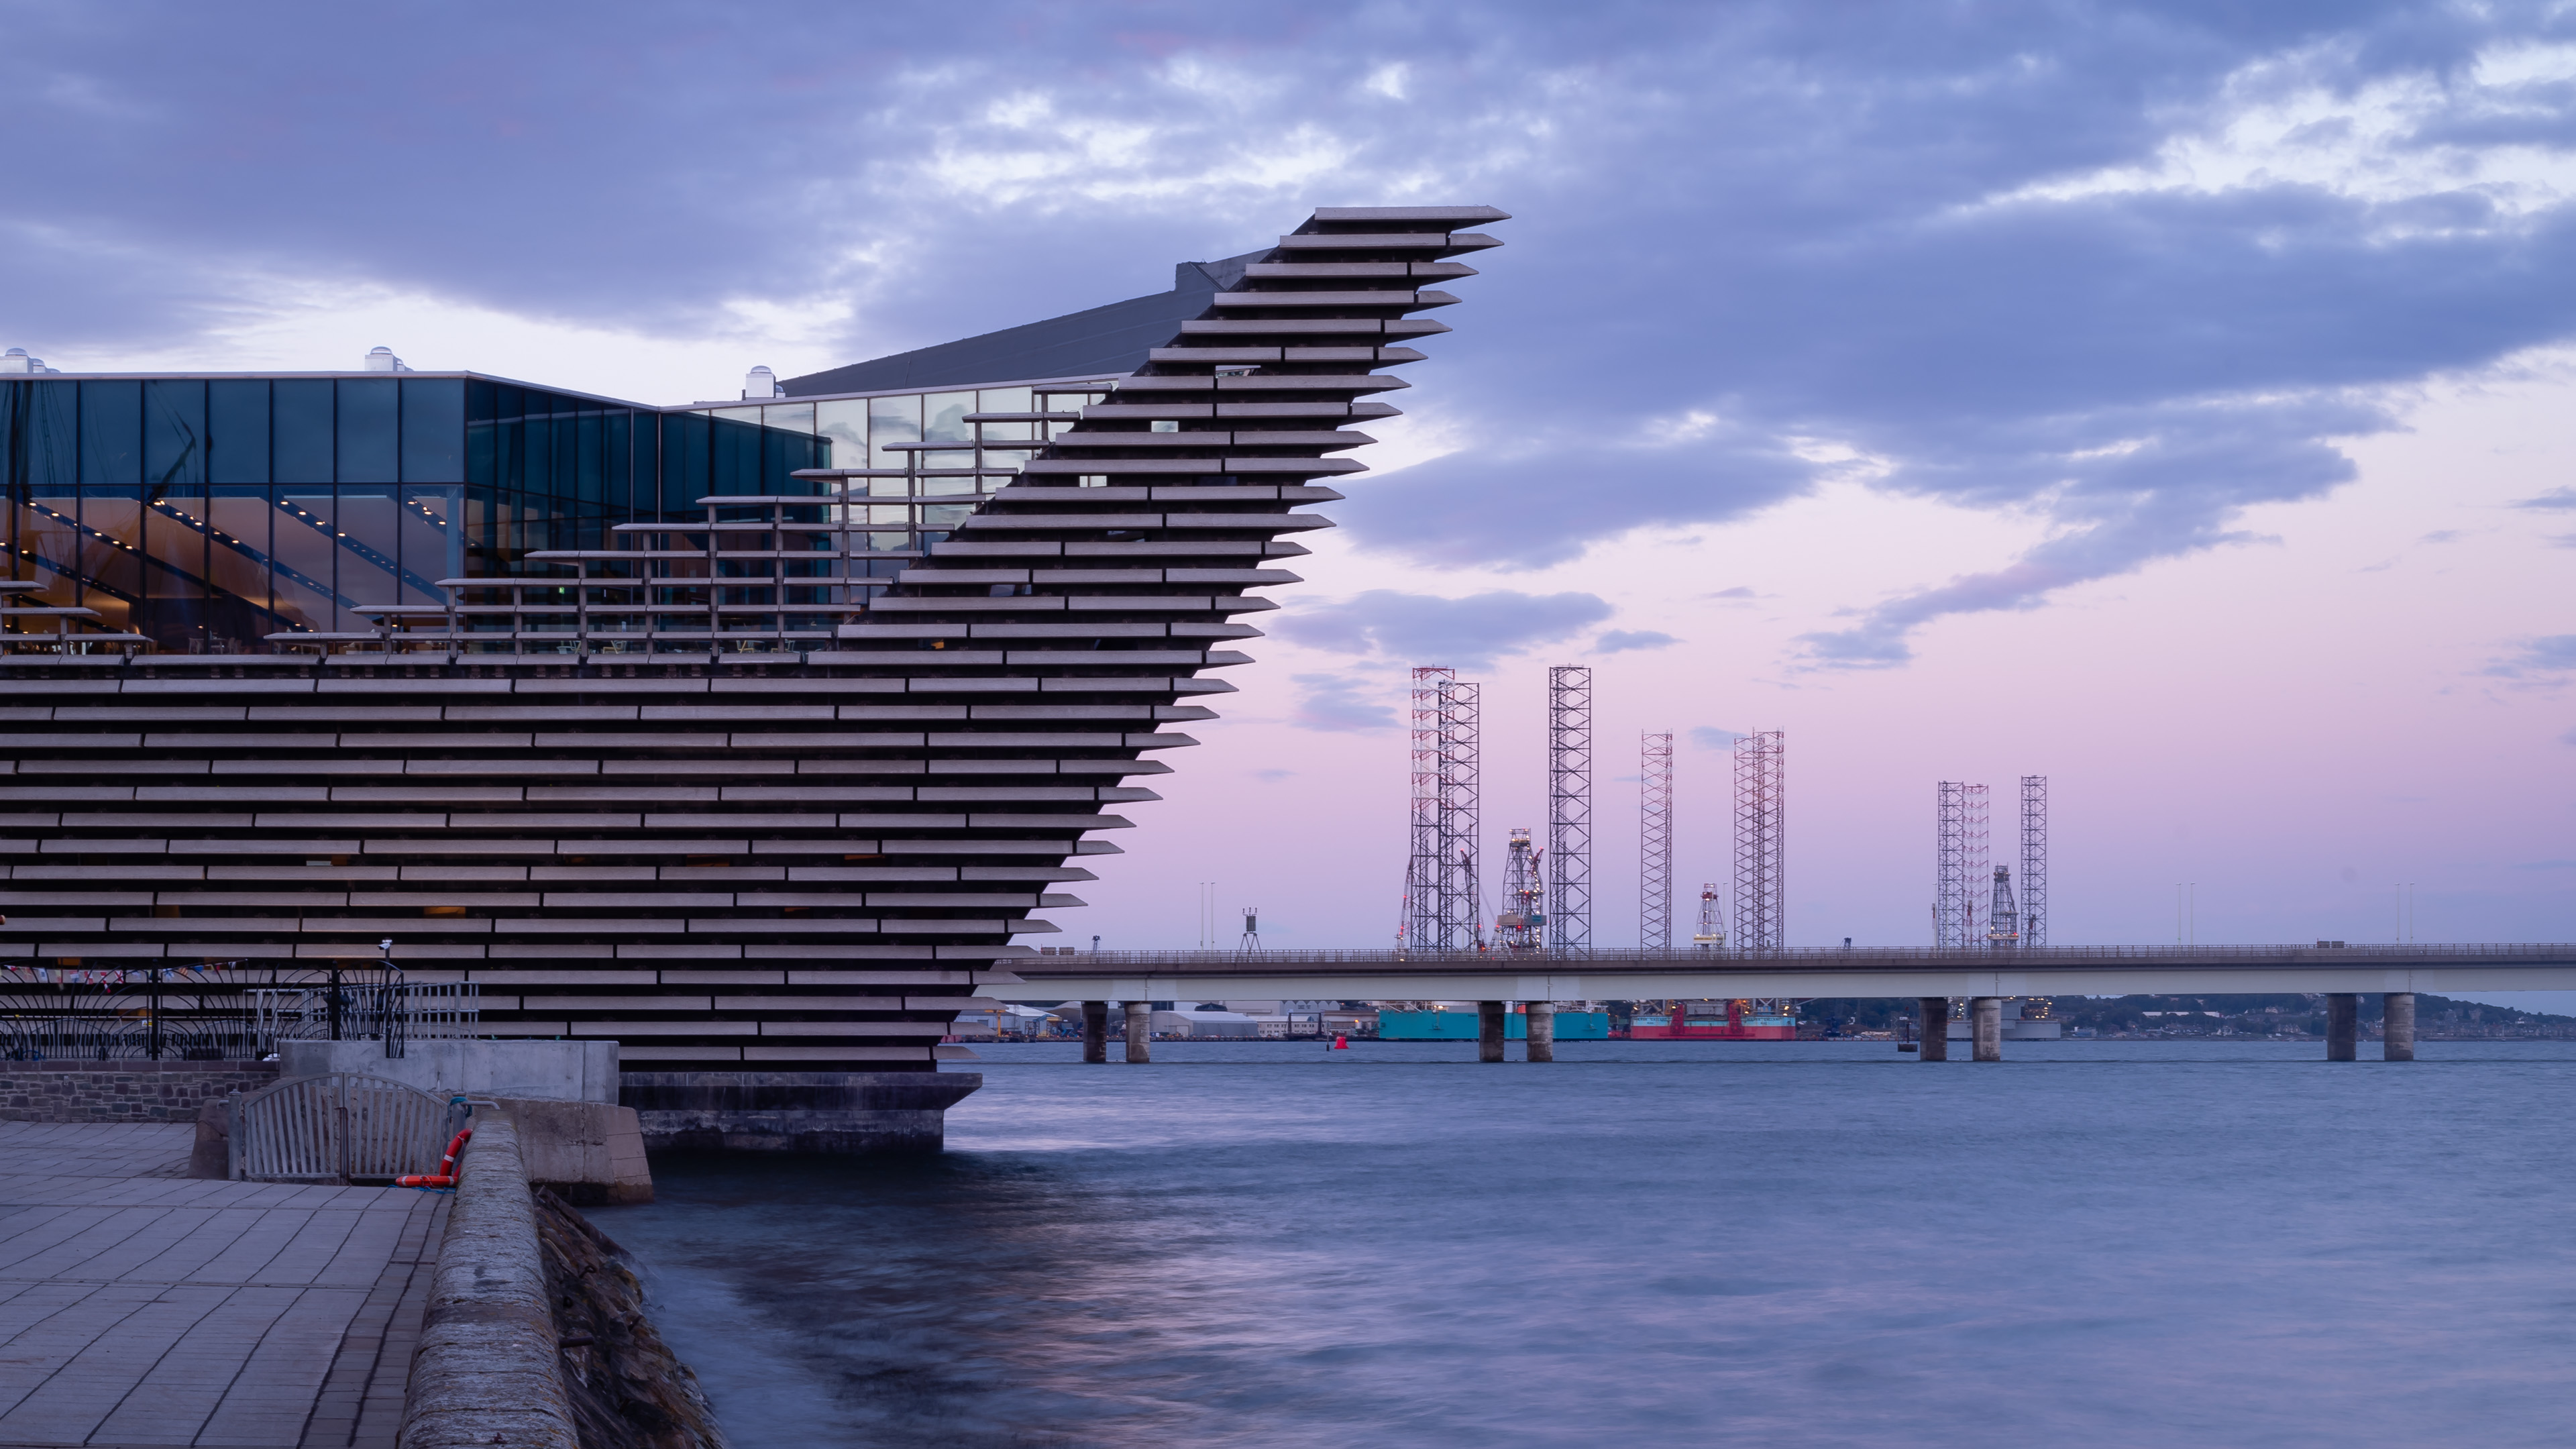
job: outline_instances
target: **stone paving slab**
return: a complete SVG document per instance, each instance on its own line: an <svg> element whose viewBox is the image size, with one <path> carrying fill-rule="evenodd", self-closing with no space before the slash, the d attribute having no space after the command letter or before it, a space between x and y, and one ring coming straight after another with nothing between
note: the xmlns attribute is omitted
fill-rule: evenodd
<svg viewBox="0 0 2576 1449"><path fill-rule="evenodd" d="M391 1449L448 1200L407 1190L201 1181L183 1177L195 1130L186 1124L0 1124L0 1449L169 1449L180 1445L233 1449Z"/></svg>

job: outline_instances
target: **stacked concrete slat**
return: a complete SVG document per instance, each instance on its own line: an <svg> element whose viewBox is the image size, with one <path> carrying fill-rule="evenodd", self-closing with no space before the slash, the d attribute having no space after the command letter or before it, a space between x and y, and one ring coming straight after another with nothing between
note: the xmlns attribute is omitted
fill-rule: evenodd
<svg viewBox="0 0 2576 1449"><path fill-rule="evenodd" d="M1173 727L1214 716L1195 700L1231 689L1203 673L1248 659L1225 646L1259 632L1236 619L1274 606L1245 591L1297 580L1274 562L1306 552L1283 536L1330 524L1297 508L1341 497L1313 480L1359 470L1334 454L1370 440L1345 425L1397 412L1374 398L1405 384L1377 370L1421 357L1401 342L1448 329L1412 314L1456 300L1420 284L1471 274L1447 258L1495 244L1460 228L1502 217L1486 207L1321 210L1114 393L1032 455L1022 473L824 638L726 634L714 613L697 643L639 641L570 604L529 599L563 580L458 580L461 589L511 588L510 627L487 638L457 606L369 634L306 641L335 653L251 657L0 651L0 963L122 969L219 961L310 967L377 962L381 939L410 980L477 982L487 1032L619 1039L634 1070L863 1071L930 1067L956 1011L1013 982L1014 938L1055 931L1030 913L1079 901L1051 890L1092 876L1075 861L1117 847L1089 836L1128 825L1115 809L1154 794L1120 781L1167 771L1148 752L1195 743ZM708 568L792 553L777 536L729 549L719 512L742 534L776 535L809 499L708 499ZM549 609L570 620L548 644L518 616ZM548 555L582 592L592 555ZM868 469L800 473L828 491ZM818 557L857 553L847 531Z"/></svg>

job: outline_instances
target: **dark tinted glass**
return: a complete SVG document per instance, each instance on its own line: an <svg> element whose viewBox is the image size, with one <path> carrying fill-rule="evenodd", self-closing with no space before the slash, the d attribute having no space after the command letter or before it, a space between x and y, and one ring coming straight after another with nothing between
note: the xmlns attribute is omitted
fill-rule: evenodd
<svg viewBox="0 0 2576 1449"><path fill-rule="evenodd" d="M275 608L283 628L318 630L331 628L339 600L334 584L338 556L335 490L328 485L288 484L276 487L272 534L272 549Z"/></svg>
<svg viewBox="0 0 2576 1449"><path fill-rule="evenodd" d="M209 478L216 484L265 484L269 479L269 381L263 380L218 379L207 383L207 449Z"/></svg>
<svg viewBox="0 0 2576 1449"><path fill-rule="evenodd" d="M663 415L661 511L672 514L687 514L697 498L707 494L712 420L699 413Z"/></svg>
<svg viewBox="0 0 2576 1449"><path fill-rule="evenodd" d="M210 489L208 574L215 591L208 605L215 614L214 636L248 648L263 634L281 627L270 613L271 506L265 486L218 485ZM264 419L265 383L259 384Z"/></svg>
<svg viewBox="0 0 2576 1449"><path fill-rule="evenodd" d="M708 490L715 494L734 495L761 492L760 477L762 430L758 425L718 418L713 421L713 468Z"/></svg>
<svg viewBox="0 0 2576 1449"><path fill-rule="evenodd" d="M152 497L141 513L144 604L139 630L152 636L162 650L198 653L205 648L209 615L207 505L202 486L164 482L158 473L148 489ZM147 457L150 451L156 404L152 392L165 384L146 384ZM188 384L191 390L202 393L202 384Z"/></svg>
<svg viewBox="0 0 2576 1449"><path fill-rule="evenodd" d="M76 429L77 403L76 384L69 382L39 382L9 385L22 390L26 400L20 414L27 481L34 493L69 497L75 485L77 450Z"/></svg>
<svg viewBox="0 0 2576 1449"><path fill-rule="evenodd" d="M401 379L401 476L408 482L450 483L464 480L465 381L461 379Z"/></svg>
<svg viewBox="0 0 2576 1449"><path fill-rule="evenodd" d="M575 427L575 495L588 511L604 501L603 418L597 412L587 412L578 417Z"/></svg>
<svg viewBox="0 0 2576 1449"><path fill-rule="evenodd" d="M515 485L531 493L544 494L553 490L553 465L555 456L554 419L532 410L520 426L520 455Z"/></svg>
<svg viewBox="0 0 2576 1449"><path fill-rule="evenodd" d="M435 487L408 486L403 489L399 525L402 603L445 603L448 595L434 586L439 579L461 576L465 570L462 520L463 490L455 486Z"/></svg>
<svg viewBox="0 0 2576 1449"><path fill-rule="evenodd" d="M150 487L156 490L196 489L206 481L206 385L200 380L155 380L144 383L144 471Z"/></svg>
<svg viewBox="0 0 2576 1449"><path fill-rule="evenodd" d="M796 470L824 466L831 440L777 429L765 429L763 441L763 476L753 487L744 491L778 495L812 495L822 490L823 484L791 476Z"/></svg>
<svg viewBox="0 0 2576 1449"><path fill-rule="evenodd" d="M608 506L622 514L632 506L633 439L636 419L632 412L612 411L604 415L603 497Z"/></svg>
<svg viewBox="0 0 2576 1449"><path fill-rule="evenodd" d="M399 507L393 486L343 486L337 490L336 541L338 545L336 589L341 598L333 627L342 631L372 627L365 617L349 611L351 606L382 605L401 601L401 582L398 577ZM433 577L423 577L418 581L426 586Z"/></svg>
<svg viewBox="0 0 2576 1449"><path fill-rule="evenodd" d="M578 415L564 407L555 417L552 436L553 460L551 471L552 491L558 498L570 498L575 494L578 466Z"/></svg>
<svg viewBox="0 0 2576 1449"><path fill-rule="evenodd" d="M334 475L333 423L334 384L328 379L278 379L273 382L272 458L274 478L279 483L300 484L330 482Z"/></svg>
<svg viewBox="0 0 2576 1449"><path fill-rule="evenodd" d="M398 382L391 378L374 379L344 379L337 382L338 418L336 471L339 481L369 483L396 481L399 469Z"/></svg>
<svg viewBox="0 0 2576 1449"><path fill-rule="evenodd" d="M81 477L84 485L133 486L140 484L141 384L136 381L101 381L79 383L81 414Z"/></svg>

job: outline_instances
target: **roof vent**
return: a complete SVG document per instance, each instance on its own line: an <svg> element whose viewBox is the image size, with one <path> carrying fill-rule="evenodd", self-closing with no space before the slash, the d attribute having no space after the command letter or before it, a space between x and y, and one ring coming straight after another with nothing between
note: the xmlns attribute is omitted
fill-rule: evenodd
<svg viewBox="0 0 2576 1449"><path fill-rule="evenodd" d="M57 371L45 365L42 359L30 356L24 349L12 347L0 356L0 374L39 374Z"/></svg>
<svg viewBox="0 0 2576 1449"><path fill-rule="evenodd" d="M387 347L377 346L369 351L364 360L364 370L371 372L407 372L412 370Z"/></svg>
<svg viewBox="0 0 2576 1449"><path fill-rule="evenodd" d="M747 375L745 388L742 393L742 399L770 399L782 396L779 390L774 372L768 366L754 366Z"/></svg>

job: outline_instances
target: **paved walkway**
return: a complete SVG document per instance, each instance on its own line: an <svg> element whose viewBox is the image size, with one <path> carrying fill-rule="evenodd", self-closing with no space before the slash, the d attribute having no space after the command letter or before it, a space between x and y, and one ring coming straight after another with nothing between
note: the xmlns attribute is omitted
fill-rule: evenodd
<svg viewBox="0 0 2576 1449"><path fill-rule="evenodd" d="M447 1198L405 1190L198 1181L183 1177L194 1126L0 1124L0 1448L226 1446L230 1449L391 1449L430 1277Z"/></svg>

